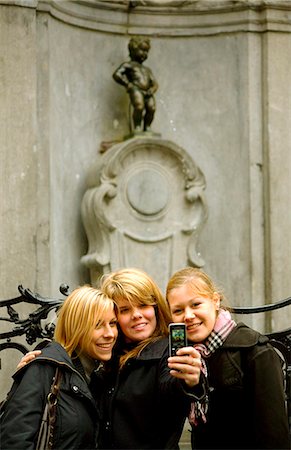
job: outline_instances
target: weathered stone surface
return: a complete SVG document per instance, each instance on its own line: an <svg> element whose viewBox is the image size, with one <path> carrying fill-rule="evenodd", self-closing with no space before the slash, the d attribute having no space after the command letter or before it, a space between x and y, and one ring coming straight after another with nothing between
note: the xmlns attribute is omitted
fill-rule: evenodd
<svg viewBox="0 0 291 450"><path fill-rule="evenodd" d="M173 143L158 138L134 137L114 146L107 151L97 163L97 167L92 169L90 177L90 188L86 191L82 203L82 215L89 242L88 254L82 258L82 262L91 269L91 283L96 283L101 274L126 266L142 268L152 275L164 291L171 274L180 267L190 265L200 267L204 265L204 261L196 247L200 232L207 219L207 208L204 190L206 186L204 175L185 150Z"/></svg>

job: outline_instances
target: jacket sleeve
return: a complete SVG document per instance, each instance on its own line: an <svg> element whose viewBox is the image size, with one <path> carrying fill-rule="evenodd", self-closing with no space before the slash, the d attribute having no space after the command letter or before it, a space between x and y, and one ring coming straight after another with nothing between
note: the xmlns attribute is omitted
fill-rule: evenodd
<svg viewBox="0 0 291 450"><path fill-rule="evenodd" d="M250 399L253 399L253 406L250 410L254 427L257 448L270 449L290 449L290 437L289 435L285 393L284 388L284 378L280 359L273 347L270 345L262 347L249 362L248 377L248 384L250 391Z"/></svg>
<svg viewBox="0 0 291 450"><path fill-rule="evenodd" d="M22 372L17 375L11 390L11 394L5 406L1 419L1 428L0 432L1 438L1 450L34 450L46 398L50 388L55 369L51 366L44 364L40 364L33 361Z"/></svg>
<svg viewBox="0 0 291 450"><path fill-rule="evenodd" d="M206 397L207 389L207 384L204 376L203 375L200 377L200 381L198 385L191 388L182 380L177 379L170 374L170 370L168 366L168 349L166 349L163 354L160 361L159 368L159 382L160 390L165 397L170 398L176 402L182 402L190 407L190 403L197 400L202 401Z"/></svg>

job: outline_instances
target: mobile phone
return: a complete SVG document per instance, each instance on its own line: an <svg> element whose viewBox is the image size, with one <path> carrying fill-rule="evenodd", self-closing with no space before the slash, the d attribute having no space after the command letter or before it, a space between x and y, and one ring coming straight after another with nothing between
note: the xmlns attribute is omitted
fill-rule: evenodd
<svg viewBox="0 0 291 450"><path fill-rule="evenodd" d="M187 342L186 327L184 323L170 323L169 326L169 352L170 356L174 356L176 355L176 351L180 348L186 347L187 346Z"/></svg>

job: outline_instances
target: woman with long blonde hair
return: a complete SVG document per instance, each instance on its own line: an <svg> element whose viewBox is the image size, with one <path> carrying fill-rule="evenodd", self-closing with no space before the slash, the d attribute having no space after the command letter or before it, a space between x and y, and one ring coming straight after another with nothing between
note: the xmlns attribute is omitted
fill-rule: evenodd
<svg viewBox="0 0 291 450"><path fill-rule="evenodd" d="M74 290L65 300L58 313L58 318L54 336L54 341L49 343L39 352L34 352L33 359L14 375L14 383L10 392L1 417L1 450L35 450L41 418L57 366L61 372L61 381L57 407L57 417L52 445L53 449L96 449L97 445L100 417L99 406L91 390L91 381L93 376L112 355L112 350L118 334L114 302L105 294L99 290L88 286L83 286Z"/></svg>
<svg viewBox="0 0 291 450"><path fill-rule="evenodd" d="M191 401L199 397L198 387L200 372L200 355L193 347L186 347L180 351L180 357L175 357L169 369L168 362L169 353L168 346L168 326L171 320L168 305L158 286L148 274L141 270L133 268L127 268L105 275L101 282L101 290L117 304L117 312L119 335L116 352L116 366L105 378L106 386L103 399L104 413L104 420L101 432L101 448L128 449L177 449L184 422L190 407ZM177 372L178 378L172 375Z"/></svg>

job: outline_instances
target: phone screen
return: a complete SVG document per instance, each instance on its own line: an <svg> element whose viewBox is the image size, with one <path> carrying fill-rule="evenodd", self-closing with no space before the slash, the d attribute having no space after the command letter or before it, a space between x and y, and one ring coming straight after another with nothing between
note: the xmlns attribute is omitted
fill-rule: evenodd
<svg viewBox="0 0 291 450"><path fill-rule="evenodd" d="M176 355L176 351L180 348L187 347L186 327L184 323L172 323L170 324L169 325L169 352L171 356L172 356Z"/></svg>

